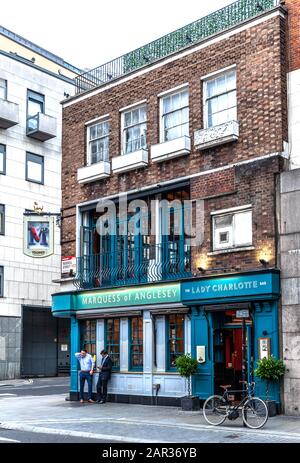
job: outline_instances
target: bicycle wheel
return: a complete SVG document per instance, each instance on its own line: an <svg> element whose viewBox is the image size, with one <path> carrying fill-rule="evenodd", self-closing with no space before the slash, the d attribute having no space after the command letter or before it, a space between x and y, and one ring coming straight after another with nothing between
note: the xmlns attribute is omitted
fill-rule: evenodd
<svg viewBox="0 0 300 463"><path fill-rule="evenodd" d="M258 429L264 426L268 419L268 410L266 405L264 401L256 397L252 397L247 400L242 409L242 416L243 420L247 427L254 429Z"/></svg>
<svg viewBox="0 0 300 463"><path fill-rule="evenodd" d="M203 406L203 414L207 422L212 425L216 426L222 424L225 420L227 416L228 404L223 397L215 395L208 398L205 402Z"/></svg>

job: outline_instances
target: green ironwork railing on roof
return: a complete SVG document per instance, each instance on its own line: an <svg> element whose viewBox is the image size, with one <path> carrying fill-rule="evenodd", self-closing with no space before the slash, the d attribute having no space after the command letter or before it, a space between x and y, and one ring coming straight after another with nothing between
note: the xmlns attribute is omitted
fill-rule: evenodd
<svg viewBox="0 0 300 463"><path fill-rule="evenodd" d="M84 73L75 78L76 90L77 94L82 92L104 84L157 61L162 58L188 47L220 32L224 31L272 9L280 5L281 0L239 0L196 21L126 54L100 66Z"/></svg>

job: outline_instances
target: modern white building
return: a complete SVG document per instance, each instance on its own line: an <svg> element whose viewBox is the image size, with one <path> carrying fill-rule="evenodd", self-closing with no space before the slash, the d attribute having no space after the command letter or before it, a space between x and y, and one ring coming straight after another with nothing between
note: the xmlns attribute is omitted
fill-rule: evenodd
<svg viewBox="0 0 300 463"><path fill-rule="evenodd" d="M60 233L61 183L61 141L62 113L60 101L73 93L74 86L71 80L80 70L51 53L0 26L0 380L33 375L53 375L68 371L69 361L68 343L69 329L51 316L51 294L58 289L52 281L61 275ZM48 224L41 221L49 219Z"/></svg>

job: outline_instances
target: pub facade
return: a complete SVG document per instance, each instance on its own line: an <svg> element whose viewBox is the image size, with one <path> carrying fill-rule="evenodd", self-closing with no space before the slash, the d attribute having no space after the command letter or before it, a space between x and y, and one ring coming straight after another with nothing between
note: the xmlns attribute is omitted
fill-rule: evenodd
<svg viewBox="0 0 300 463"><path fill-rule="evenodd" d="M77 94L63 101L63 151L62 182L63 188L62 245L63 259L76 260L76 266L61 277L61 290L53 295L53 316L70 318L71 340L71 399L78 400L78 367L74 353L84 347L100 361L100 350L106 347L113 361L113 372L109 387L110 401L175 405L186 392L185 380L178 375L175 362L179 354L188 353L198 360L198 372L193 379L193 393L203 400L226 383L239 388L241 378L253 379L257 359L270 355L280 357L280 273L277 267L275 194L277 176L285 169L287 130L285 40L287 10L276 0L258 2L240 1L76 78ZM279 387L273 387L271 395L279 406L281 402ZM264 386L257 381L258 393L264 397Z"/></svg>

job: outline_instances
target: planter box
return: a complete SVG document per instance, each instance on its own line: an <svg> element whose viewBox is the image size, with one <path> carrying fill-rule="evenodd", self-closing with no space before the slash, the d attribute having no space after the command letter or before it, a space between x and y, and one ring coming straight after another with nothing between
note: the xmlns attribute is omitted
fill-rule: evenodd
<svg viewBox="0 0 300 463"><path fill-rule="evenodd" d="M269 401L265 401L266 405L267 405L269 417L273 417L276 416L277 412L276 407L276 401L272 400L267 400Z"/></svg>
<svg viewBox="0 0 300 463"><path fill-rule="evenodd" d="M187 411L196 411L200 410L200 402L198 397L190 396L192 397L182 397L181 400L181 404L182 410Z"/></svg>

